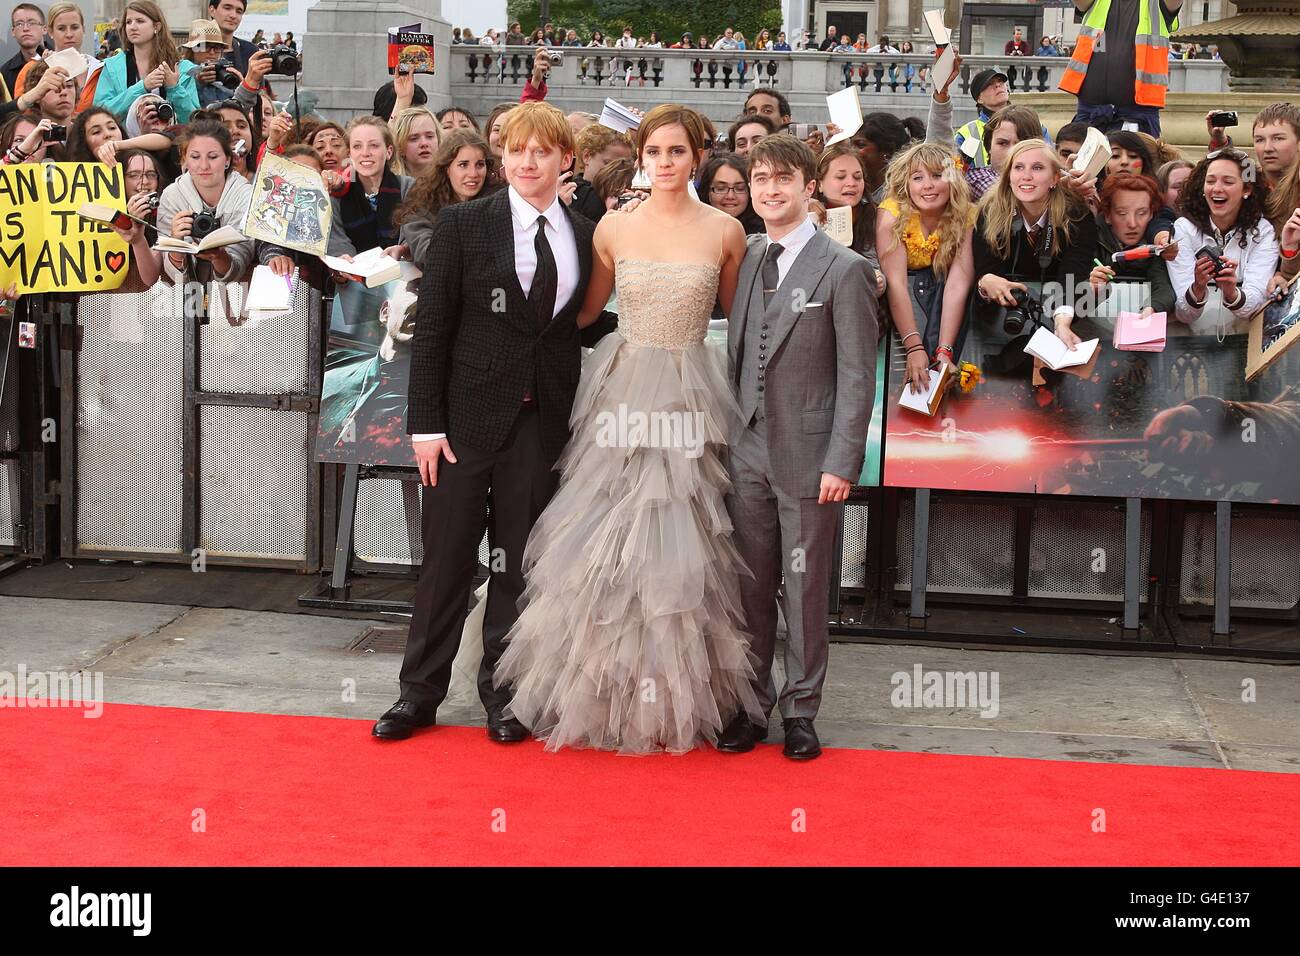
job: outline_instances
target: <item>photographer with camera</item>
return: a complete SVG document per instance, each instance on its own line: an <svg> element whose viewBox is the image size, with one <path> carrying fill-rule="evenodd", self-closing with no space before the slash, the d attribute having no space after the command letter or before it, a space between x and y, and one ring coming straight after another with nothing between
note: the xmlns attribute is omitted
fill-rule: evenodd
<svg viewBox="0 0 1300 956"><path fill-rule="evenodd" d="M982 336L985 344L984 362L992 372L1015 372L1031 358L1022 351L1036 324L1045 326L1072 348L1080 339L1070 331L1076 287L1086 288L1097 248L1097 227L1091 212L1064 181L1067 175L1055 151L1042 139L1026 139L1012 146L997 182L982 203L972 241L977 291L984 304L977 314L996 324ZM1062 292L1061 301L1043 301L1048 283Z"/></svg>
<svg viewBox="0 0 1300 956"><path fill-rule="evenodd" d="M157 219L159 234L196 242L223 225L242 227L253 192L250 183L233 170L234 158L230 133L219 121L203 118L191 125L182 144L185 172L162 192ZM251 264L254 252L252 240L245 240L193 256L176 253L161 254L164 271L174 282L219 280L240 281Z"/></svg>
<svg viewBox="0 0 1300 956"><path fill-rule="evenodd" d="M195 77L196 65L181 58L162 12L152 0L128 0L123 15L123 28L127 46L122 55L110 57L100 72L93 105L103 106L118 115L126 115L131 104L148 91L160 95L174 111L177 123L185 123L199 106Z"/></svg>
<svg viewBox="0 0 1300 956"><path fill-rule="evenodd" d="M1250 315L1263 303L1269 282L1278 266L1279 245L1272 225L1264 215L1264 200L1257 186L1261 174L1254 161L1233 147L1211 152L1194 168L1180 194L1179 204L1182 215L1175 224L1175 237L1180 251L1168 267L1177 297L1176 317L1193 334L1216 333L1220 336L1247 332ZM1180 327L1170 325L1171 334Z"/></svg>
<svg viewBox="0 0 1300 956"><path fill-rule="evenodd" d="M228 56L219 26L214 20L193 20L187 42L181 45L186 52L187 59L196 65L195 79L200 106L205 108L232 97L235 89L240 86L241 79Z"/></svg>
<svg viewBox="0 0 1300 956"><path fill-rule="evenodd" d="M537 100L544 100L547 94L547 87L546 80L552 66L558 66L562 61L562 53L558 51L553 51L544 46L540 46L536 49L532 71L526 81L520 96L521 103Z"/></svg>
<svg viewBox="0 0 1300 956"><path fill-rule="evenodd" d="M54 125L49 119L37 119L30 114L19 114L10 117L0 129L0 148L3 152L0 162L7 165L34 162L59 161L63 159L61 147L49 137Z"/></svg>
<svg viewBox="0 0 1300 956"><path fill-rule="evenodd" d="M232 65L244 78L249 74L251 60L259 50L252 42L236 37L235 34L241 25L246 9L246 0L208 0L209 17L217 24L221 34L223 46L228 50Z"/></svg>

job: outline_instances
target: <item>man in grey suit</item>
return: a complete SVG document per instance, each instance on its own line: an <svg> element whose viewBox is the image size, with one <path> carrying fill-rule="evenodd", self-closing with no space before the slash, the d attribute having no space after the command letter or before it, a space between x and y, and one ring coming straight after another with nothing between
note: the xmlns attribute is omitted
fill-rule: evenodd
<svg viewBox="0 0 1300 956"><path fill-rule="evenodd" d="M784 755L796 759L813 759L821 752L813 721L819 708L827 664L829 579L842 505L862 468L873 396L878 323L874 276L866 260L821 232L809 218L808 205L815 189L815 156L805 144L788 134L764 137L750 152L750 190L754 207L765 221L766 235L751 235L729 320L727 353L744 423L730 439L732 488L727 500L737 545L754 578L742 577L741 596L753 653L759 658L755 688L767 714L778 702L785 732ZM768 731L742 714L725 729L716 746L724 752L748 752ZM771 670L776 645L778 590L788 630L785 657L786 683L778 698Z"/></svg>

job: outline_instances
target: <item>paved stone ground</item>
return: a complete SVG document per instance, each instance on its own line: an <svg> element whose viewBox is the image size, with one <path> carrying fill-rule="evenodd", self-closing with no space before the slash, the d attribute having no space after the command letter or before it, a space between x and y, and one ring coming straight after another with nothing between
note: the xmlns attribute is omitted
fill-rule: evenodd
<svg viewBox="0 0 1300 956"><path fill-rule="evenodd" d="M1300 667L1189 658L983 650L895 644L836 644L832 649L825 699L817 725L824 745L855 748L1300 772ZM0 596L0 672L86 669L103 672L107 702L374 719L395 700L400 654L349 652L348 647L373 624L392 627L394 620L374 621L168 605ZM978 707L894 707L895 673L912 675L917 664L925 671L997 672L997 716L983 717ZM439 723L482 726L484 715L478 705L442 708ZM343 687L354 681L355 702L345 702ZM1243 688L1253 686L1255 700L1243 701ZM369 734L368 724L358 723L358 734Z"/></svg>

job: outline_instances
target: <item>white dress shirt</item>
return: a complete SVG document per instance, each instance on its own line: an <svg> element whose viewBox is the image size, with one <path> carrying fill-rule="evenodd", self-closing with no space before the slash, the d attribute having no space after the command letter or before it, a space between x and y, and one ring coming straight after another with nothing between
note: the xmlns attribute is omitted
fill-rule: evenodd
<svg viewBox="0 0 1300 956"><path fill-rule="evenodd" d="M546 219L546 235L556 262L557 286L552 318L566 306L575 293L579 277L578 251L572 225L557 194L544 213L540 213L510 185L508 191L512 222L516 274L525 297L529 294L537 268L535 243L539 216L544 215ZM444 433L412 435L412 441L429 441L446 437Z"/></svg>
<svg viewBox="0 0 1300 956"><path fill-rule="evenodd" d="M783 250L777 258L778 278L778 287L783 282L791 267L806 244L817 233L817 227L811 216L802 223L778 241ZM768 243L764 249L765 257L768 248L773 240L768 236Z"/></svg>

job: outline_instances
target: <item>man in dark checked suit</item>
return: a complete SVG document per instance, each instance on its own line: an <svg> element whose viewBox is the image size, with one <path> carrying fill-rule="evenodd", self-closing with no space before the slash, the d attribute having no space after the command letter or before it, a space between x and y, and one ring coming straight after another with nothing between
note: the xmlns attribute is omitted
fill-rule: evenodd
<svg viewBox="0 0 1300 956"><path fill-rule="evenodd" d="M493 670L504 648L503 639L518 616L517 603L525 588L521 562L530 530L555 490L558 476L551 470L569 438L569 418L580 374L581 346L576 320L591 271L593 223L567 209L558 196L559 173L572 162L573 136L563 113L542 101L513 108L500 134L508 189L478 200L447 206L437 217L422 278L412 350L407 429L412 438L422 480L423 559L400 681L400 700L374 724L375 737L404 740L417 727L432 725L447 690L467 611L485 518L493 557L483 627L484 654L477 681L491 739L504 743L527 739L527 729L501 712L511 696L509 687L493 688Z"/></svg>

